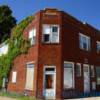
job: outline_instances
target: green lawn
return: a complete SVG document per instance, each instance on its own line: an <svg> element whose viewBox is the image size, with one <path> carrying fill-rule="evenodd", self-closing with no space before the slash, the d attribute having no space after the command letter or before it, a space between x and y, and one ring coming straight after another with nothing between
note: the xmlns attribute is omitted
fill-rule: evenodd
<svg viewBox="0 0 100 100"><path fill-rule="evenodd" d="M20 100L38 100L36 99L35 98L22 95L14 93L4 92L0 92L0 96L8 97L13 98Z"/></svg>

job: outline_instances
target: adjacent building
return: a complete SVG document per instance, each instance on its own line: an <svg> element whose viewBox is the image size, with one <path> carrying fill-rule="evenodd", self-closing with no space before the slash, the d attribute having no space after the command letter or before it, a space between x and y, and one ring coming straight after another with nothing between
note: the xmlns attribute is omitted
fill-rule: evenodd
<svg viewBox="0 0 100 100"><path fill-rule="evenodd" d="M8 50L8 44L7 43L3 43L1 44L0 45L0 56L7 54Z"/></svg>
<svg viewBox="0 0 100 100"><path fill-rule="evenodd" d="M74 97L77 93L90 93L94 91L100 91L100 31L96 29L90 25L86 23L83 23L78 20L65 12L54 9L47 8L47 9L42 10L34 14L34 19L26 28L23 33L23 35L25 38L30 40L31 47L29 49L27 54L22 54L18 56L14 59L12 67L9 78L8 86L7 90L11 92L23 93L34 96L38 98L45 98L54 99Z"/></svg>

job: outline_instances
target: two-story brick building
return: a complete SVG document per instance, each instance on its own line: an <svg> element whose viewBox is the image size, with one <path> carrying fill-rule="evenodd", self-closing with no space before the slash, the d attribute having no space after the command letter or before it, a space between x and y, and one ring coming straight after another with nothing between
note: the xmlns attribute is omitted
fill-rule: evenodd
<svg viewBox="0 0 100 100"><path fill-rule="evenodd" d="M86 23L83 23L68 14L63 11L60 11L56 9L46 9L38 12L34 15L34 19L26 28L23 33L24 37L30 40L31 46L29 49L27 54L24 54L20 55L14 59L9 79L8 88L7 90L11 92L26 93L29 95L31 95L35 96L39 98L52 98L50 99L59 98L65 98L69 97L68 94L71 94L71 91L87 93L91 93L93 91L100 91L100 31L96 29L90 25ZM72 93L71 97L74 96Z"/></svg>

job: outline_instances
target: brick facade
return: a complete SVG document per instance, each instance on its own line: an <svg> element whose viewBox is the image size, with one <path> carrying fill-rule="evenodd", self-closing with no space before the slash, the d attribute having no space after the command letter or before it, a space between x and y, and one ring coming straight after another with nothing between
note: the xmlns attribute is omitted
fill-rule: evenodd
<svg viewBox="0 0 100 100"><path fill-rule="evenodd" d="M27 54L24 54L20 55L14 59L11 71L10 73L8 86L7 90L11 92L15 92L22 93L26 92L30 95L33 95L39 98L44 98L43 93L43 78L44 70L43 72L44 66L45 65L49 65L47 66L54 65L56 66L56 98L65 98L65 96L63 96L63 91L66 95L69 90L66 90L66 92L63 88L63 84L64 84L63 80L64 74L63 76L64 70L63 65L64 67L64 61L67 61L74 62L74 77L75 87L73 90L75 91L84 92L84 84L83 79L84 81L83 74L83 64L93 65L96 66L100 66L100 54L97 54L96 51L96 42L97 40L100 41L100 35L99 31L94 28L88 24L84 24L79 21L66 13L62 11L59 11L55 9L46 9L40 11L34 15L36 17L35 18L26 28L23 33L24 38L28 38L28 34L30 30L34 27L36 28L36 41L35 45L31 46L29 49ZM42 25L44 24L48 24L59 25L60 29L60 39L59 43L46 43L46 44L42 42ZM29 62L34 62L35 65L34 70L34 89L31 91L25 90L26 74L26 63ZM79 44L79 33L85 34L91 38L91 50L89 51L85 51L80 49ZM82 67L82 75L81 77L77 77L76 74L76 63L81 63ZM14 85L11 81L12 77L12 73L13 71L17 71L17 81ZM96 68L95 71L95 77L91 78L90 76L90 91L92 91L92 82L96 82ZM100 86L98 85L96 85L96 91L100 91Z"/></svg>

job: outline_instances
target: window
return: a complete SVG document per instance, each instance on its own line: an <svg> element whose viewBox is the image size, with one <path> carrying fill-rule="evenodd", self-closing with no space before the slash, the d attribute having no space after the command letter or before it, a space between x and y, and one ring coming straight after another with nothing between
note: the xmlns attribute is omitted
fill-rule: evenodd
<svg viewBox="0 0 100 100"><path fill-rule="evenodd" d="M90 37L87 36L82 34L79 34L79 38L80 48L84 50L89 51L90 49Z"/></svg>
<svg viewBox="0 0 100 100"><path fill-rule="evenodd" d="M27 64L26 73L26 82L25 89L28 90L33 90L34 77L34 64L30 63Z"/></svg>
<svg viewBox="0 0 100 100"><path fill-rule="evenodd" d="M74 67L73 69L74 65L74 64L70 62L64 62L64 89L70 89L74 88Z"/></svg>
<svg viewBox="0 0 100 100"><path fill-rule="evenodd" d="M94 77L95 76L94 71L94 67L95 66L91 65L91 77Z"/></svg>
<svg viewBox="0 0 100 100"><path fill-rule="evenodd" d="M55 71L55 68L45 68L45 71L53 71L51 72Z"/></svg>
<svg viewBox="0 0 100 100"><path fill-rule="evenodd" d="M98 40L97 43L97 53L100 53L100 42Z"/></svg>
<svg viewBox="0 0 100 100"><path fill-rule="evenodd" d="M57 25L43 25L43 38L42 39L44 43L59 43L59 26Z"/></svg>
<svg viewBox="0 0 100 100"><path fill-rule="evenodd" d="M32 45L34 45L36 41L36 29L32 29L29 33L29 38L31 46Z"/></svg>
<svg viewBox="0 0 100 100"><path fill-rule="evenodd" d="M16 83L17 73L18 72L14 71L12 73L12 83Z"/></svg>
<svg viewBox="0 0 100 100"><path fill-rule="evenodd" d="M0 45L0 56L6 54L7 54L8 50L8 44L3 43L3 44Z"/></svg>
<svg viewBox="0 0 100 100"><path fill-rule="evenodd" d="M96 71L97 81L97 85L100 85L100 66L98 66L96 67Z"/></svg>
<svg viewBox="0 0 100 100"><path fill-rule="evenodd" d="M78 63L76 65L76 74L79 78L81 75L81 65L82 64Z"/></svg>

